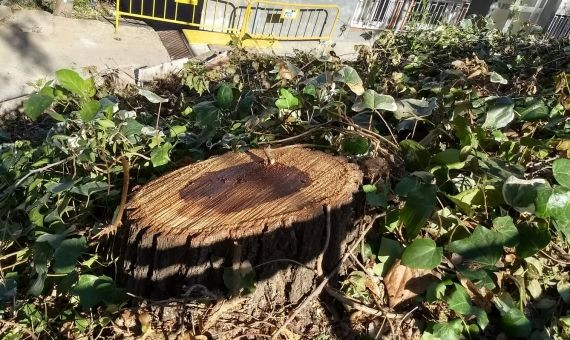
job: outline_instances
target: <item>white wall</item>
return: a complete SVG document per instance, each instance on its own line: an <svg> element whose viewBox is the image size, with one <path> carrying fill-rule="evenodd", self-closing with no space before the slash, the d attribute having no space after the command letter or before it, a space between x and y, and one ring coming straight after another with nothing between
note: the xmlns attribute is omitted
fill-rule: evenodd
<svg viewBox="0 0 570 340"><path fill-rule="evenodd" d="M570 15L570 0L562 0L562 1L556 13L557 14L566 15Z"/></svg>
<svg viewBox="0 0 570 340"><path fill-rule="evenodd" d="M490 16L495 22L499 29L507 30L510 22L515 30L527 21L541 26L545 28L547 27L555 14L570 15L570 0L544 0L544 7L532 12L515 12L517 0L499 0L491 6Z"/></svg>

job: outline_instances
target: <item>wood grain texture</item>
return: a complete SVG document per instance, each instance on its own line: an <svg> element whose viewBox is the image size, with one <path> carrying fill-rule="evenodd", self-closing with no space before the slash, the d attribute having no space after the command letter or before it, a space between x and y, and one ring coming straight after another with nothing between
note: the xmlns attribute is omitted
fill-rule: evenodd
<svg viewBox="0 0 570 340"><path fill-rule="evenodd" d="M254 266L262 264L255 272L258 289L255 294L260 300L271 296L272 303L298 302L313 286L318 265L317 258L322 252L327 233L326 207L330 206L330 243L323 258L323 269L332 268L354 235L353 220L355 204L354 197L362 181L362 174L356 165L349 163L346 159L321 152L299 148L272 149L275 164L267 164L263 150L252 150L246 153L229 153L184 167L152 181L135 193L127 206L127 219L128 233L121 251L123 278L128 289L137 294L163 298L182 293L185 287L199 282L213 290L224 290L222 272L237 262L247 261ZM295 267L282 259L290 259L303 263L308 267Z"/></svg>
<svg viewBox="0 0 570 340"><path fill-rule="evenodd" d="M362 180L362 176L355 165L349 163L344 159L321 152L299 148L274 150L276 161L275 165L265 165L265 154L260 150L253 150L246 153L230 153L181 168L146 185L134 196L128 205L128 219L134 222L130 228L149 228L153 232L191 237L193 245L204 245L228 238L234 239L269 231L294 222L308 220L322 213L323 206L329 205L334 208L351 201Z"/></svg>

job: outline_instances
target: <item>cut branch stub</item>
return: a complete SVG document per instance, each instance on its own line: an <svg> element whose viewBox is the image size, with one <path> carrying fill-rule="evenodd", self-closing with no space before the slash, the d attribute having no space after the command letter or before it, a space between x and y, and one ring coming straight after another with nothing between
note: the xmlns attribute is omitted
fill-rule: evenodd
<svg viewBox="0 0 570 340"><path fill-rule="evenodd" d="M324 263L325 268L332 266L348 240L352 238L352 225L353 197L362 182L362 175L358 168L344 159L321 152L298 148L272 149L275 164L269 164L263 150L254 150L243 153L229 153L178 169L149 183L138 191L127 205L128 234L126 246L122 250L124 277L128 289L138 294L160 297L182 294L184 287L198 282L212 290L223 288L222 271L247 260L254 266L270 262L255 269L256 281L278 279L288 286L295 285L295 278L279 278L279 272L304 270L313 276L306 268L291 268L291 262L274 260L288 259L300 262L312 269L317 269L317 258L324 248L327 232L326 206L331 207L329 244ZM312 284L313 277L310 282L297 282L302 285ZM305 273L298 278L307 280Z"/></svg>

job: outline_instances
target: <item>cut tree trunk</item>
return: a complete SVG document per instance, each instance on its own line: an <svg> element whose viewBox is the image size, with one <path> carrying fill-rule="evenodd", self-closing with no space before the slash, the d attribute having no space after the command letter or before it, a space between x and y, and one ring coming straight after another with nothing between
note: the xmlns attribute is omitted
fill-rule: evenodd
<svg viewBox="0 0 570 340"><path fill-rule="evenodd" d="M229 153L181 168L151 182L136 193L127 205L127 236L122 251L123 281L128 290L136 294L153 298L164 298L182 294L195 284L203 285L212 291L228 291L243 283L239 274L252 267L256 289L254 295L263 296L272 303L296 303L311 291L322 272L326 273L334 267L357 232L353 227L354 212L362 206L362 200L355 196L362 182L362 174L356 165L323 152L294 147L268 150L254 150L243 153Z"/></svg>

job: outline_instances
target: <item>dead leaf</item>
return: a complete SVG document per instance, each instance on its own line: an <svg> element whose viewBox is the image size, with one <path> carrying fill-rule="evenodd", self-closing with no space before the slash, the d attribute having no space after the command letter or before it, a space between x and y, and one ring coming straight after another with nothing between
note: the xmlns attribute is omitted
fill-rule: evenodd
<svg viewBox="0 0 570 340"><path fill-rule="evenodd" d="M145 334L151 330L152 330L152 317L149 313L145 312L143 312L138 315L138 319L141 325L141 329L143 334Z"/></svg>
<svg viewBox="0 0 570 340"><path fill-rule="evenodd" d="M293 79L298 76L303 74L303 73L297 66L293 64L288 61L282 61L280 60L276 63L278 63L279 69L279 74L282 79L289 80Z"/></svg>
<svg viewBox="0 0 570 340"><path fill-rule="evenodd" d="M511 253L505 255L505 262L509 264L514 264L517 259L516 255Z"/></svg>
<svg viewBox="0 0 570 340"><path fill-rule="evenodd" d="M482 74L482 71L481 70L477 70L473 72L466 78L471 79L472 79Z"/></svg>
<svg viewBox="0 0 570 340"><path fill-rule="evenodd" d="M284 328L281 332L282 336L283 334L287 340L298 340L302 338L301 336L295 333L294 333L286 328Z"/></svg>
<svg viewBox="0 0 570 340"><path fill-rule="evenodd" d="M389 306L393 308L405 301L424 293L428 285L437 278L430 270L420 269L414 269L401 265L399 259L392 267L388 273L384 278L384 281L388 295Z"/></svg>
<svg viewBox="0 0 570 340"><path fill-rule="evenodd" d="M229 64L230 60L227 51L225 51L210 59L204 62L206 69L219 69L223 67L228 64Z"/></svg>
<svg viewBox="0 0 570 340"><path fill-rule="evenodd" d="M556 147L556 150L561 152L565 152L567 158L570 158L570 140L563 140L565 141L561 141Z"/></svg>
<svg viewBox="0 0 570 340"><path fill-rule="evenodd" d="M462 70L466 68L466 63L464 61L460 60L456 60L451 63L456 69L458 69Z"/></svg>
<svg viewBox="0 0 570 340"><path fill-rule="evenodd" d="M484 288L485 287L479 288L471 281L459 273L457 273L457 277L462 285L467 291L474 303L479 307L484 309L485 311L490 312L492 305L491 301L493 297L493 293Z"/></svg>
<svg viewBox="0 0 570 340"><path fill-rule="evenodd" d="M124 310L120 317L119 316L116 320L116 324L121 327L125 327L127 330L136 326L136 322L135 317L131 311L127 309L125 310Z"/></svg>

